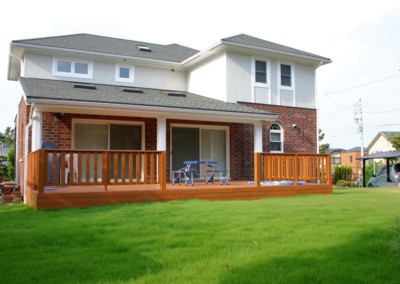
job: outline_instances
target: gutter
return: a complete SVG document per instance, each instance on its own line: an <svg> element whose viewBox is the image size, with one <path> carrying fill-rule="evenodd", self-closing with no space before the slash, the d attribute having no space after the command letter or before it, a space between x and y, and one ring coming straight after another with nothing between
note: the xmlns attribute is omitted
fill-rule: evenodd
<svg viewBox="0 0 400 284"><path fill-rule="evenodd" d="M25 134L24 153L24 159L23 157L24 165L24 190L23 194L24 200L24 204L27 204L27 188L28 180L27 182L28 172L27 174L28 166L28 160L29 140L29 131L32 126L33 122L33 114L36 107L34 103L33 105L32 103L30 113L29 122L25 127Z"/></svg>

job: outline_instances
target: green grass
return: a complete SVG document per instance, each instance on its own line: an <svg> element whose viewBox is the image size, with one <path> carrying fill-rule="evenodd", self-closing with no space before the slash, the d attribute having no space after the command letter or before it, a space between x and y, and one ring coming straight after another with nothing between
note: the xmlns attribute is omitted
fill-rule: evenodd
<svg viewBox="0 0 400 284"><path fill-rule="evenodd" d="M392 243L398 241L400 231L392 230L400 215L400 189L344 189L335 191L333 195L274 198L252 201L180 201L164 203L141 203L84 209L73 209L50 211L35 211L22 205L0 207L0 283L399 283L400 258Z"/></svg>

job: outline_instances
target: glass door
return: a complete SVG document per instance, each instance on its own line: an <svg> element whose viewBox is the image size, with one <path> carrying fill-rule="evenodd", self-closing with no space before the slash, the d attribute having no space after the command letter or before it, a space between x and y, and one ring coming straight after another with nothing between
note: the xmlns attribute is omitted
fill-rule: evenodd
<svg viewBox="0 0 400 284"><path fill-rule="evenodd" d="M183 162L193 160L199 160L199 128L172 127L172 150L171 155L172 163L172 170L179 170L185 166Z"/></svg>

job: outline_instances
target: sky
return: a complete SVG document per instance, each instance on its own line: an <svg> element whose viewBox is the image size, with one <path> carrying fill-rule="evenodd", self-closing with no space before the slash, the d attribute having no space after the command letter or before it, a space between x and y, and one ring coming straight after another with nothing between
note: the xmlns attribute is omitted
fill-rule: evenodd
<svg viewBox="0 0 400 284"><path fill-rule="evenodd" d="M0 2L0 133L8 127L13 127L19 101L21 97L17 81L7 81L9 45L12 40L16 40L81 33L85 33L162 44L175 43L200 50L206 49L223 38L242 33L330 58L333 63L317 68L317 106L319 118L319 128L326 134L322 143L329 143L332 148L366 147L380 131L400 131L400 0L301 0L222 1L212 0L193 1L187 0L164 0L142 1L134 0L92 1L76 1L21 0L16 3L9 1ZM363 135L358 131L359 125L354 122L355 104L361 100Z"/></svg>

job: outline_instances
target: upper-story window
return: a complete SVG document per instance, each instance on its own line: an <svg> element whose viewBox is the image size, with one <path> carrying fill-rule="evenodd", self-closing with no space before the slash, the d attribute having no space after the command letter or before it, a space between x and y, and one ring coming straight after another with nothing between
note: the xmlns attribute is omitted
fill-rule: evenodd
<svg viewBox="0 0 400 284"><path fill-rule="evenodd" d="M270 144L271 146L270 151L273 152L283 152L283 140L282 129L280 125L276 123L275 123L271 125L270 130Z"/></svg>
<svg viewBox="0 0 400 284"><path fill-rule="evenodd" d="M292 87L292 65L282 64L280 66L281 86L290 87Z"/></svg>
<svg viewBox="0 0 400 284"><path fill-rule="evenodd" d="M116 64L115 75L115 79L116 81L129 82L134 82L134 70L133 66L117 65Z"/></svg>
<svg viewBox="0 0 400 284"><path fill-rule="evenodd" d="M63 59L54 59L54 75L59 76L73 77L88 78L92 78L92 63L90 62L82 61L78 61Z"/></svg>
<svg viewBox="0 0 400 284"><path fill-rule="evenodd" d="M255 60L255 82L258 83L267 84L267 61Z"/></svg>

